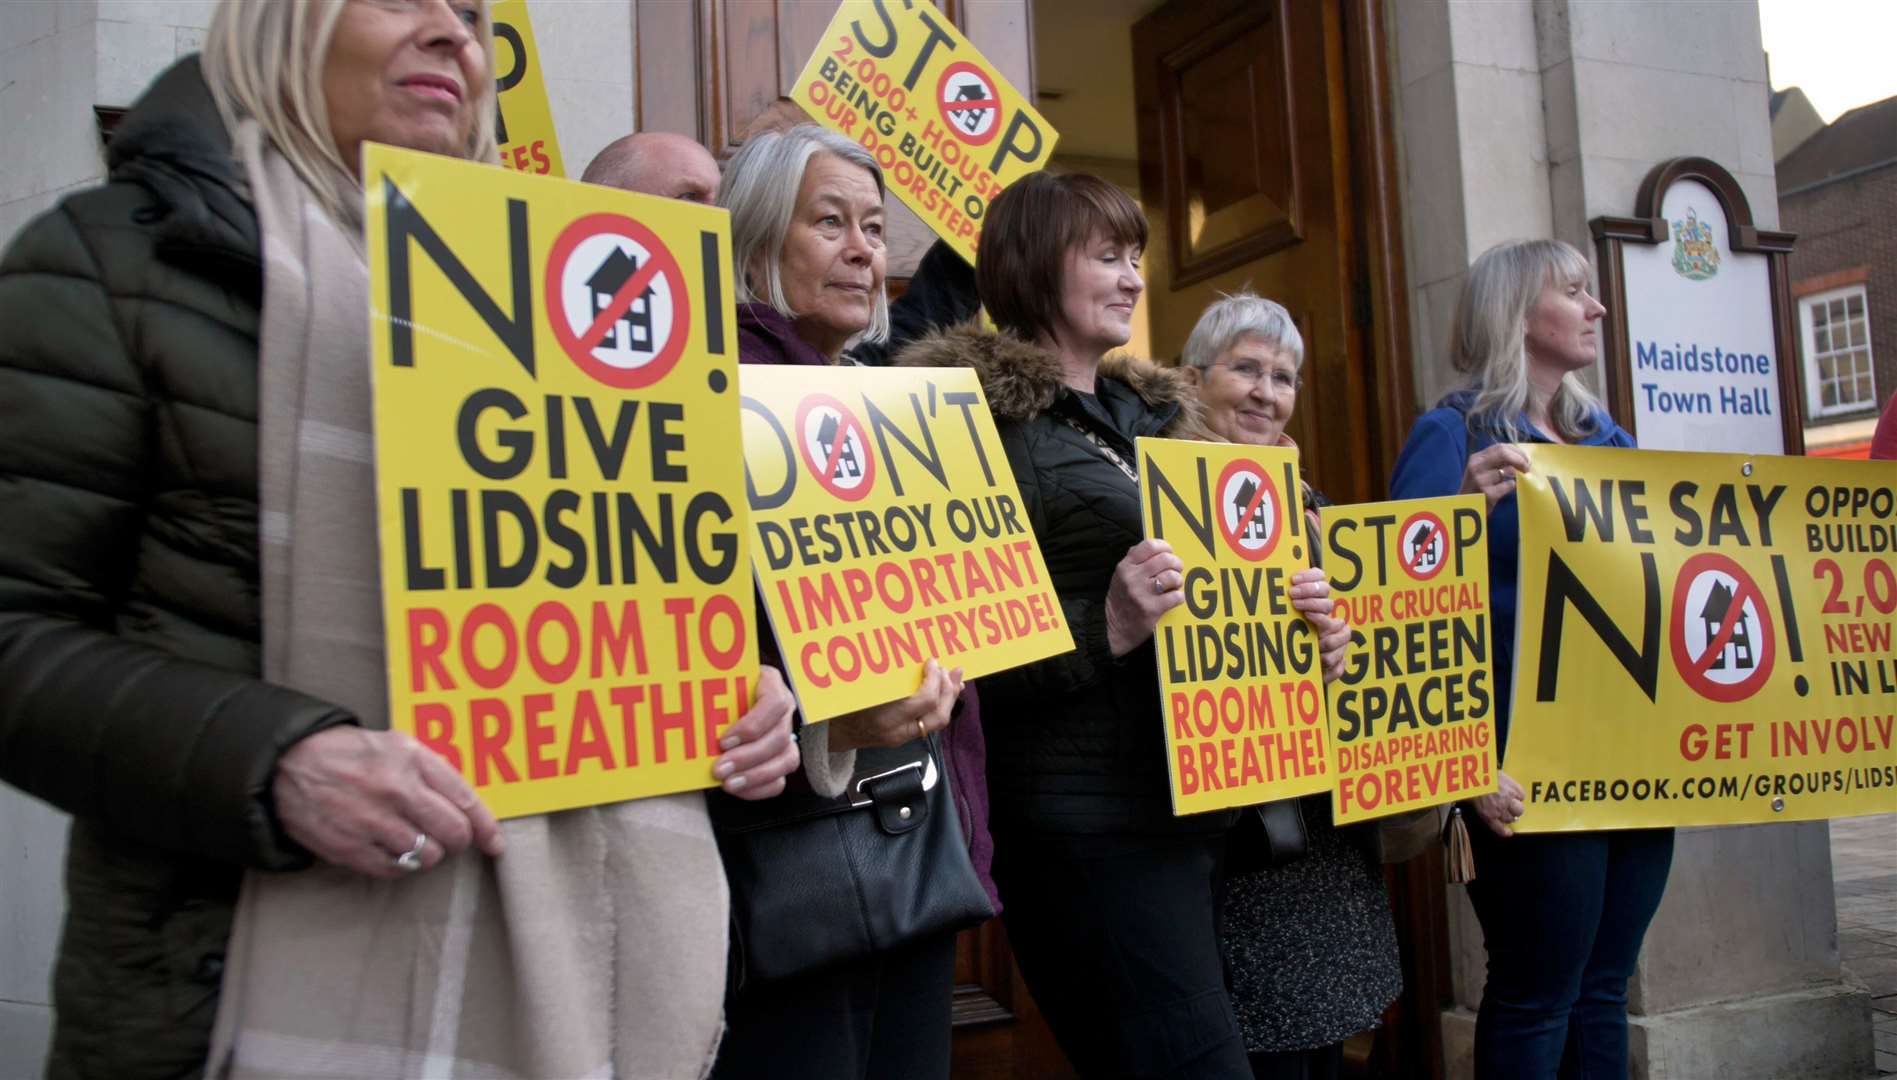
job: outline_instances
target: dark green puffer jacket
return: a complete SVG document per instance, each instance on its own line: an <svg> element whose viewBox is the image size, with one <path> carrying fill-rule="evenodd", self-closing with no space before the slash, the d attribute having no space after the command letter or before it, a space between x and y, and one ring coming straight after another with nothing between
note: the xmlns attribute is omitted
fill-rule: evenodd
<svg viewBox="0 0 1897 1080"><path fill-rule="evenodd" d="M224 129L192 58L161 77L124 121L112 147L109 183L74 196L24 228L0 262L0 779L73 814L67 873L68 912L54 980L57 1021L49 1077L191 1077L202 1071L235 900L243 868L292 869L310 860L274 823L269 786L279 754L299 738L353 718L331 705L260 681L257 400L257 335L262 284L258 227Z"/></svg>

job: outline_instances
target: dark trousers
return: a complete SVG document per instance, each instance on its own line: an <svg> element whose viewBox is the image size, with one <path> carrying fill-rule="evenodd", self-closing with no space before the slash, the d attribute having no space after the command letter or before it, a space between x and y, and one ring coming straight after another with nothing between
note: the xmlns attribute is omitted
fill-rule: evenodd
<svg viewBox="0 0 1897 1080"><path fill-rule="evenodd" d="M1474 1068L1478 1079L1624 1080L1629 1073L1625 992L1648 926L1660 902L1670 867L1674 837L1672 829L1659 829L1527 835L1500 839L1473 818L1470 823L1477 878L1467 887L1485 936L1489 969L1477 1024Z"/></svg>
<svg viewBox="0 0 1897 1080"><path fill-rule="evenodd" d="M745 1080L749 1078L832 1080L880 1080L897 1077L907 1080L947 1080L950 1071L952 1002L955 935L946 934L834 971L743 988L727 1006L727 1031L712 1073L714 1080Z"/></svg>
<svg viewBox="0 0 1897 1080"><path fill-rule="evenodd" d="M1250 1054L1254 1080L1341 1080L1344 1046L1341 1042L1311 1049L1290 1051L1255 1051Z"/></svg>
<svg viewBox="0 0 1897 1080"><path fill-rule="evenodd" d="M1003 917L1017 964L1063 1051L1083 1076L1249 1080L1250 1068L1225 983L1217 932L1217 891L1225 837L1207 836L1044 838L998 837L994 873L1004 904Z"/></svg>

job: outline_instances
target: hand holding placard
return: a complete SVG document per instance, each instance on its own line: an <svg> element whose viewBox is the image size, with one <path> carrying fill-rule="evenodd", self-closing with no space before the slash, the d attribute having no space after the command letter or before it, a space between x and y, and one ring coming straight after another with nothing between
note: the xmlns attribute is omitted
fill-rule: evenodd
<svg viewBox="0 0 1897 1080"><path fill-rule="evenodd" d="M947 664L974 678L1072 649L1068 630L975 374L967 369L751 366L742 368L743 438L757 577L781 655L807 722L845 717L845 743L899 745L946 722Z"/></svg>
<svg viewBox="0 0 1897 1080"><path fill-rule="evenodd" d="M1148 538L1132 546L1116 566L1106 598L1106 619L1110 653L1116 657L1123 656L1151 638L1156 624L1165 613L1185 602L1184 585L1184 566L1166 540Z"/></svg>

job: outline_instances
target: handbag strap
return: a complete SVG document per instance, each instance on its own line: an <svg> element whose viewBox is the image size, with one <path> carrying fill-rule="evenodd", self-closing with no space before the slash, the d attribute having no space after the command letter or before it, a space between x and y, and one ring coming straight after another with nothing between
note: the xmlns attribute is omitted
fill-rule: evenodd
<svg viewBox="0 0 1897 1080"><path fill-rule="evenodd" d="M709 794L712 824L716 832L734 834L773 829L807 820L860 811L875 812L888 833L901 832L920 824L938 787L950 799L945 758L938 744L939 734L931 733L927 740L918 739L900 748L859 752L857 770L842 794L827 798L809 790L789 791L769 800L743 801L714 789ZM924 788L924 779L932 769L936 776L935 784ZM901 808L906 803L911 807L911 818L901 817Z"/></svg>
<svg viewBox="0 0 1897 1080"><path fill-rule="evenodd" d="M1136 469L1131 465L1098 434L1070 416L1063 416L1062 420L1088 440L1103 457L1118 468L1137 487L1139 481Z"/></svg>

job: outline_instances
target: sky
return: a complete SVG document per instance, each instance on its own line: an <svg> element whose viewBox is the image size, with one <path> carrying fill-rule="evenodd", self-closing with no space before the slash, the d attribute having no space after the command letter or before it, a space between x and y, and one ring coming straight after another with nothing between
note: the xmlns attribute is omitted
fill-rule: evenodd
<svg viewBox="0 0 1897 1080"><path fill-rule="evenodd" d="M1897 57L1891 52L1897 45L1897 0L1758 0L1763 43L1769 58L1772 89L1801 88L1826 123L1854 107L1897 96Z"/></svg>

